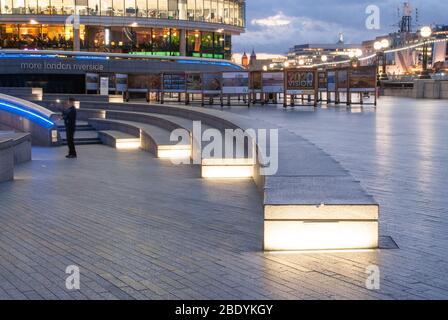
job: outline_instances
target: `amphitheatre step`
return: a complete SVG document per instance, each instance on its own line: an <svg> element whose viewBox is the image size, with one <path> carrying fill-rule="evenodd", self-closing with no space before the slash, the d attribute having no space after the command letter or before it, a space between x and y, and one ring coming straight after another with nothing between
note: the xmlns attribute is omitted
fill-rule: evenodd
<svg viewBox="0 0 448 320"><path fill-rule="evenodd" d="M123 132L132 135L136 137L139 136L141 141L141 148L152 153L159 158L187 158L191 157L191 142L184 143L180 143L170 140L171 132L159 127L139 122L132 121L105 119L94 119L89 119L89 123L99 131L108 131L110 130Z"/></svg>
<svg viewBox="0 0 448 320"><path fill-rule="evenodd" d="M97 144L101 144L101 140L99 139L98 132L90 130L88 131L77 131L76 130L74 139L76 145L84 145ZM62 144L65 145L67 144L66 136L66 132L64 131L60 131L60 135Z"/></svg>
<svg viewBox="0 0 448 320"><path fill-rule="evenodd" d="M117 149L124 149L128 150L135 149L140 149L141 145L140 137L137 137L130 134L114 130L106 130L104 131L99 131L99 137L103 144L113 147Z"/></svg>

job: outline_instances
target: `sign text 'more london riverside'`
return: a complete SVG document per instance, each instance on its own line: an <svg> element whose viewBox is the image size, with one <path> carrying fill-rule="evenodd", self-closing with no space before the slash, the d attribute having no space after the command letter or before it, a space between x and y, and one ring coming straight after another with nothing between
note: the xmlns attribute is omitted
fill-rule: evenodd
<svg viewBox="0 0 448 320"><path fill-rule="evenodd" d="M25 70L49 70L72 71L104 71L104 65L96 63L75 63L53 62L24 62L20 64L20 69Z"/></svg>

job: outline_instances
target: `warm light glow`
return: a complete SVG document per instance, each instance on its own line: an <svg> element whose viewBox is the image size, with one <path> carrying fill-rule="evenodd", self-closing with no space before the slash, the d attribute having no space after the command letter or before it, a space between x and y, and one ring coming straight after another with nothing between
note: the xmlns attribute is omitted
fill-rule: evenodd
<svg viewBox="0 0 448 320"><path fill-rule="evenodd" d="M158 146L157 157L161 159L190 159L192 155L191 146L189 145L184 145L180 146L176 145L168 145L166 146Z"/></svg>
<svg viewBox="0 0 448 320"><path fill-rule="evenodd" d="M355 57L355 53L356 52L350 51L348 55L349 55L349 58L354 58Z"/></svg>
<svg viewBox="0 0 448 320"><path fill-rule="evenodd" d="M253 166L202 166L202 177L205 178L253 178Z"/></svg>
<svg viewBox="0 0 448 320"><path fill-rule="evenodd" d="M134 150L139 149L141 145L140 140L141 139L117 139L116 142L116 149L121 150Z"/></svg>
<svg viewBox="0 0 448 320"><path fill-rule="evenodd" d="M39 24L38 23L36 20L32 19L31 19L29 23L33 25Z"/></svg>
<svg viewBox="0 0 448 320"><path fill-rule="evenodd" d="M330 221L307 222L301 221L265 221L264 238L265 251L283 251L306 250L330 250L353 249L371 249L378 248L378 222L362 221L357 222L347 221L334 222Z"/></svg>
<svg viewBox="0 0 448 320"><path fill-rule="evenodd" d="M358 58L362 56L363 55L363 51L361 49L357 49L355 53L356 57L358 57Z"/></svg>
<svg viewBox="0 0 448 320"><path fill-rule="evenodd" d="M284 63L284 67L287 68L290 66L289 62L287 61L285 62Z"/></svg>
<svg viewBox="0 0 448 320"><path fill-rule="evenodd" d="M421 28L420 33L423 38L428 38L432 35L432 31L431 27L427 26L425 26Z"/></svg>
<svg viewBox="0 0 448 320"><path fill-rule="evenodd" d="M322 63L323 62L327 62L328 61L328 57L325 55L324 54L321 58Z"/></svg>
<svg viewBox="0 0 448 320"><path fill-rule="evenodd" d="M380 41L376 41L374 44L374 49L377 50L381 50L382 48L382 43Z"/></svg>
<svg viewBox="0 0 448 320"><path fill-rule="evenodd" d="M383 49L385 49L389 48L390 44L390 41L387 39L383 39L382 41L381 39L381 44Z"/></svg>
<svg viewBox="0 0 448 320"><path fill-rule="evenodd" d="M137 22L133 22L131 25L131 27L137 27L138 25L138 23Z"/></svg>
<svg viewBox="0 0 448 320"><path fill-rule="evenodd" d="M299 60L299 65L304 65L305 63L306 62L302 59Z"/></svg>
<svg viewBox="0 0 448 320"><path fill-rule="evenodd" d="M268 69L268 67L267 66L263 66L263 71L267 71Z"/></svg>

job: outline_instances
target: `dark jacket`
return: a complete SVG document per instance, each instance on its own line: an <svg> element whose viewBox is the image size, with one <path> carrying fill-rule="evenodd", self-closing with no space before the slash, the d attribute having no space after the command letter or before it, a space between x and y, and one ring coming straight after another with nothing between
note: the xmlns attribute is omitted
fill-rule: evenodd
<svg viewBox="0 0 448 320"><path fill-rule="evenodd" d="M63 114L64 123L67 129L68 130L72 130L74 131L76 127L76 118L77 116L75 107L72 106L72 107L65 109L64 110L62 116Z"/></svg>

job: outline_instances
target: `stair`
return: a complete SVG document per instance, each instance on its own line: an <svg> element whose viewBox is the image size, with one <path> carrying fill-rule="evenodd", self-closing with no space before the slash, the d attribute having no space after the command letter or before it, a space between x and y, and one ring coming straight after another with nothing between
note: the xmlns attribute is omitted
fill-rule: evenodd
<svg viewBox="0 0 448 320"><path fill-rule="evenodd" d="M102 144L102 142L97 131L85 121L77 121L75 136L75 145L87 145ZM66 131L63 122L57 122L58 130L61 137L62 145L67 145L66 136Z"/></svg>

